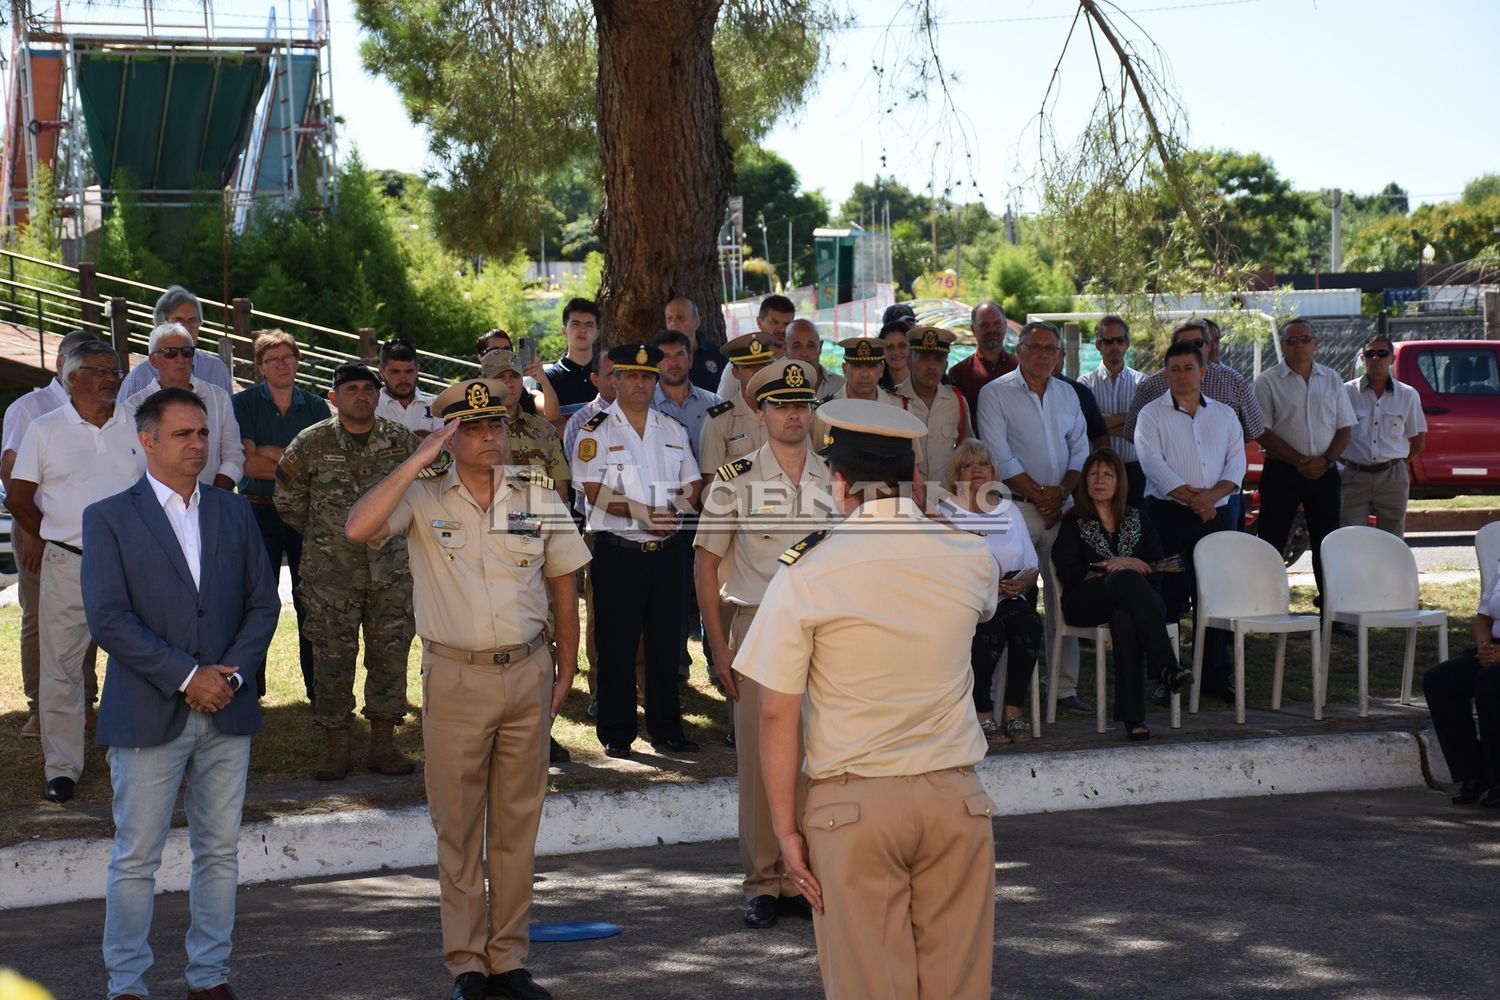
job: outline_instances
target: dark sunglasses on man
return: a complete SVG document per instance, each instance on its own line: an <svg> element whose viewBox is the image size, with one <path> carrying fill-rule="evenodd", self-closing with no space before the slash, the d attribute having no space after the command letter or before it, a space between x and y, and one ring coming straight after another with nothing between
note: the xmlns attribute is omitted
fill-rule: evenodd
<svg viewBox="0 0 1500 1000"><path fill-rule="evenodd" d="M1362 356L1366 359L1384 359L1392 356L1392 352L1387 349L1367 349L1362 352Z"/></svg>
<svg viewBox="0 0 1500 1000"><path fill-rule="evenodd" d="M156 353L168 359L175 359L180 355L187 358L192 358L196 350L195 346L172 346L158 348Z"/></svg>

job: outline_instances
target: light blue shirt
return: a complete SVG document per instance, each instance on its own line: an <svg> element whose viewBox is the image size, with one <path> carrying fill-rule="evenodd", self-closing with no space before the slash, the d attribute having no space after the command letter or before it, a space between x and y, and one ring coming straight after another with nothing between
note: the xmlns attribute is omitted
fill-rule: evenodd
<svg viewBox="0 0 1500 1000"><path fill-rule="evenodd" d="M987 384L979 393L977 418L981 438L993 453L998 477L1004 481L1024 472L1041 486L1058 485L1069 471L1080 471L1088 452L1086 427L1077 394L1072 387L1056 378L1051 378L1041 399L1027 387L1021 372L1018 368Z"/></svg>
<svg viewBox="0 0 1500 1000"><path fill-rule="evenodd" d="M686 426L694 458L698 459L702 428L707 418L708 409L722 402L721 397L696 385L689 384L691 391L681 405L668 398L658 382L651 405L653 409L672 417Z"/></svg>
<svg viewBox="0 0 1500 1000"><path fill-rule="evenodd" d="M236 391L226 366L215 352L199 346L193 356L192 377L219 387L232 396ZM154 367L148 360L135 365L123 380L117 395L118 399L125 400L150 384L158 376Z"/></svg>

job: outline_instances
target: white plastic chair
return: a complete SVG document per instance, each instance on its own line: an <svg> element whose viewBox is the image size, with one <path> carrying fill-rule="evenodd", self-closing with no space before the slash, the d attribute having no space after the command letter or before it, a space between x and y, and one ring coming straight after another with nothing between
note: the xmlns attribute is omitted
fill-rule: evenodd
<svg viewBox="0 0 1500 1000"><path fill-rule="evenodd" d="M1500 559L1500 520L1485 525L1476 533L1475 546L1481 581L1481 594L1487 593L1493 582Z"/></svg>
<svg viewBox="0 0 1500 1000"><path fill-rule="evenodd" d="M1197 622L1195 628L1192 669L1194 678L1190 712L1198 713L1207 628L1221 628L1233 634L1237 724L1245 723L1244 641L1246 634L1275 634L1277 638L1271 709L1280 710L1288 634L1299 632L1310 633L1313 701L1313 719L1322 720L1322 649L1318 616L1289 614L1289 582L1283 557L1273 546L1253 535L1225 530L1204 537L1194 546L1193 557L1197 583Z"/></svg>
<svg viewBox="0 0 1500 1000"><path fill-rule="evenodd" d="M1105 645L1112 643L1112 634L1109 625L1090 627L1075 627L1068 624L1062 616L1059 603L1059 623L1049 653L1049 675L1047 724L1055 724L1056 714L1058 676L1061 658L1062 641L1067 637L1091 640L1095 648L1095 691L1096 729L1101 735L1107 731L1105 702L1106 698ZM1171 729L1181 729L1180 694L1171 694ZM1167 622L1166 630L1174 651L1178 650L1179 628L1177 622ZM1049 560L1048 586L1059 586ZM1151 690L1151 679L1148 675L1147 682L1148 697Z"/></svg>
<svg viewBox="0 0 1500 1000"><path fill-rule="evenodd" d="M1324 576L1322 641L1325 664L1330 654L1332 625L1340 621L1353 625L1358 633L1358 715L1365 718L1368 708L1368 628L1399 628L1408 630L1400 702L1410 705L1418 627L1436 627L1439 663L1448 659L1447 614L1441 609L1420 609L1419 577L1414 557L1403 539L1372 527L1357 525L1340 528L1324 538L1321 553ZM1327 674L1325 670L1322 696L1326 700Z"/></svg>

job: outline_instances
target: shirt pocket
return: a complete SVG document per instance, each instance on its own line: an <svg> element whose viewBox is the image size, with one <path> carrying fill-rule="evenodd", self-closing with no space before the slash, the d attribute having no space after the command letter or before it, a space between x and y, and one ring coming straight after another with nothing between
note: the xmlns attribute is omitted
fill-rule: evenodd
<svg viewBox="0 0 1500 1000"><path fill-rule="evenodd" d="M438 546L446 552L463 548L468 542L466 529L460 525L452 522L437 522L430 525L434 540Z"/></svg>
<svg viewBox="0 0 1500 1000"><path fill-rule="evenodd" d="M505 550L516 565L524 567L533 565L540 561L544 553L544 544L542 538L525 533L511 531L505 535Z"/></svg>

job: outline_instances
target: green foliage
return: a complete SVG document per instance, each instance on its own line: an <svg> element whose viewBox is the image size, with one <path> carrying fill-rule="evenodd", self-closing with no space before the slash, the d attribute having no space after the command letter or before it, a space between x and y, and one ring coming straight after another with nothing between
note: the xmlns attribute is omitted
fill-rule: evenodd
<svg viewBox="0 0 1500 1000"><path fill-rule="evenodd" d="M14 249L20 254L46 261L61 262L61 241L59 235L57 194L52 171L45 165L39 165L29 187L27 200L29 209L26 221L14 231ZM18 260L14 265L16 281L38 287L60 287L65 291L77 293L77 281L73 275L49 267ZM25 296L23 292L13 292L14 297Z"/></svg>
<svg viewBox="0 0 1500 1000"><path fill-rule="evenodd" d="M735 164L736 177L733 192L744 198L744 216L748 242L764 253L768 248L764 245L768 240L770 257L783 269L786 260L788 219L792 226L791 239L792 273L784 276L787 284L794 286L811 283L817 278L812 231L828 223L828 203L820 191L802 192L797 170L776 152L748 145L737 152ZM767 227L763 234L760 228L763 221Z"/></svg>
<svg viewBox="0 0 1500 1000"><path fill-rule="evenodd" d="M1030 312L1056 312L1071 311L1074 291L1071 279L1063 265L1046 266L1031 247L1003 244L993 253L986 278L990 296L999 301L1007 316L1024 322L1024 317Z"/></svg>
<svg viewBox="0 0 1500 1000"><path fill-rule="evenodd" d="M1345 267L1350 270L1410 269L1417 267L1423 247L1430 243L1434 249L1434 261L1439 264L1452 264L1484 257L1500 239L1500 192L1485 198L1418 206L1409 216L1391 215L1360 228L1350 240Z"/></svg>
<svg viewBox="0 0 1500 1000"><path fill-rule="evenodd" d="M1489 201L1500 198L1500 173L1489 173L1473 179L1466 184L1461 197L1462 203L1469 206L1480 206Z"/></svg>

